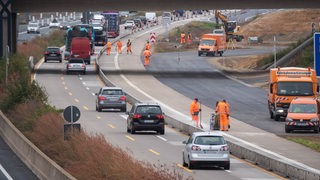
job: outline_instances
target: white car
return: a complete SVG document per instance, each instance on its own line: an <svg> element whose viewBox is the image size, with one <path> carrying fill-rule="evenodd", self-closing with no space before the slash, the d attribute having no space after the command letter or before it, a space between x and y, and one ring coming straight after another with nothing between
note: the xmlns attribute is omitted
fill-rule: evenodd
<svg viewBox="0 0 320 180"><path fill-rule="evenodd" d="M132 20L127 20L124 25L124 28L127 29L133 29L131 28L135 27L135 22Z"/></svg>
<svg viewBox="0 0 320 180"><path fill-rule="evenodd" d="M223 136L220 134L212 132L194 132L187 141L182 141L185 146L182 156L183 156L183 166L187 166L190 170L196 166L206 165L207 166L219 166L224 167L225 171L230 169L230 158L229 147Z"/></svg>
<svg viewBox="0 0 320 180"><path fill-rule="evenodd" d="M29 22L27 28L27 33L35 33L39 34L40 32L40 24L37 22Z"/></svg>
<svg viewBox="0 0 320 180"><path fill-rule="evenodd" d="M60 24L55 18L51 23L50 21L49 28L60 28Z"/></svg>

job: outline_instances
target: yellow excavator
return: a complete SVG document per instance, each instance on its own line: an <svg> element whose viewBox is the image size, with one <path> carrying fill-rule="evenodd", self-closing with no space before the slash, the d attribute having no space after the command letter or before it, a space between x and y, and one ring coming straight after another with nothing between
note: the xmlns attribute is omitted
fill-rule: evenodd
<svg viewBox="0 0 320 180"><path fill-rule="evenodd" d="M237 25L237 21L228 21L227 16L226 16L219 11L217 10L215 10L215 14L216 22L217 26L219 23L219 18L223 23L224 24L223 28L226 34L227 38L226 37L227 42L234 39L235 40L238 42L241 42L244 37L244 36L240 34L240 26Z"/></svg>

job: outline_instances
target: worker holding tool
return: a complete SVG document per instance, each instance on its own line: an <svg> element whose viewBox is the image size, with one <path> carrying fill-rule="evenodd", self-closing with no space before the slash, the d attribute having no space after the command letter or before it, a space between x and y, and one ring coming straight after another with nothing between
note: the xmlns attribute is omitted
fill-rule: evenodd
<svg viewBox="0 0 320 180"><path fill-rule="evenodd" d="M201 111L200 106L198 102L198 98L195 98L192 102L190 106L190 113L192 118L192 122L195 122L196 126L196 127L200 127L199 120L199 112Z"/></svg>
<svg viewBox="0 0 320 180"><path fill-rule="evenodd" d="M220 130L223 131L228 131L228 121L229 115L230 111L229 113L229 108L228 104L227 104L225 99L224 99L220 102L219 102L216 108L216 114L217 112L220 118Z"/></svg>
<svg viewBox="0 0 320 180"><path fill-rule="evenodd" d="M151 45L149 41L147 41L146 48L144 49L149 50L151 49Z"/></svg>

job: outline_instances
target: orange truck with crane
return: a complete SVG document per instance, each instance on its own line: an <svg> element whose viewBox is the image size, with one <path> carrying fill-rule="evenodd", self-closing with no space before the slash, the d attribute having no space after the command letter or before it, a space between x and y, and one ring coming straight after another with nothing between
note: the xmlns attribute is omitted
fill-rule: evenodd
<svg viewBox="0 0 320 180"><path fill-rule="evenodd" d="M270 115L270 118L275 119L275 121L279 121L281 117L286 117L287 115L288 109L291 102L294 98L303 97L307 97L316 98L317 92L319 92L319 87L317 83L317 79L315 70L310 68L290 67L286 67L282 68L278 67L279 68L274 68L270 69L269 91L268 98L268 107Z"/></svg>
<svg viewBox="0 0 320 180"><path fill-rule="evenodd" d="M226 48L226 35L224 34L220 34L212 33L210 34L203 34L201 37L200 42L198 48L198 56L201 56L202 54L215 56L216 54L220 54L218 55L222 56Z"/></svg>

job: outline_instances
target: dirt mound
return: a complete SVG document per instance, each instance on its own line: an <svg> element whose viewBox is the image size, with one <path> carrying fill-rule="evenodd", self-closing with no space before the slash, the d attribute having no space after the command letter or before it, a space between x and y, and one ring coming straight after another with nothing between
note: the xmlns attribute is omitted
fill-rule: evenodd
<svg viewBox="0 0 320 180"><path fill-rule="evenodd" d="M316 25L316 29L319 29L320 9L296 9L292 10L280 10L264 15L259 16L251 22L247 24L241 26L241 31L245 38L245 42L248 37L260 37L264 43L272 42L275 34L279 43L290 43L298 41L300 39L304 38L309 35L312 31L311 25L314 21Z"/></svg>

